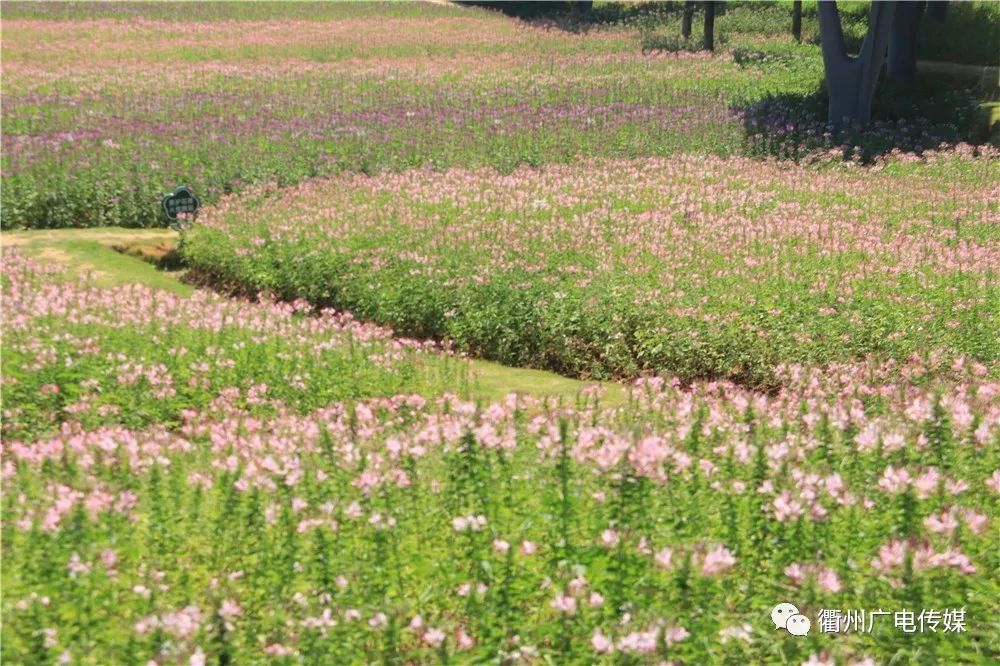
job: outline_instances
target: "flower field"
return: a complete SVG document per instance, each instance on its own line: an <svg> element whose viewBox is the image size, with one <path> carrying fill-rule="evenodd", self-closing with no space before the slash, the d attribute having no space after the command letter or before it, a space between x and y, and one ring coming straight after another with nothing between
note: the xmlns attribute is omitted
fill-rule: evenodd
<svg viewBox="0 0 1000 666"><path fill-rule="evenodd" d="M209 201L248 183L278 181L286 184L346 169L369 172L426 165L495 165L509 169L521 162L537 163L592 152L663 152L694 139L704 147L732 145L739 125L717 122L729 114L716 91L697 92L693 74L707 59L639 58L635 41L615 33L588 41L588 53L577 53L578 38L515 25L494 14L430 6L410 17L359 15L347 5L337 21L211 21L183 24L157 19L123 22L106 18L78 21L26 20L5 44L4 227L143 226L162 225L154 204L164 182L184 181Z"/></svg>
<svg viewBox="0 0 1000 666"><path fill-rule="evenodd" d="M271 188L224 200L187 237L184 250L192 267L212 282L335 306L413 337L449 339L466 352L512 364L551 369L574 376L631 377L649 371L691 379L722 376L762 386L775 386L774 368L781 364L845 361L870 355L902 361L912 354L972 355L994 367L1000 359L1000 209L1000 164L992 152L978 158L951 152L913 163L892 161L878 171L847 166L819 169L746 159L686 158L588 163L519 170L505 177L491 170L412 171L369 178L350 175L278 191Z"/></svg>
<svg viewBox="0 0 1000 666"><path fill-rule="evenodd" d="M631 24L581 34L515 22L494 12L418 3L267 6L245 11L214 2L195 12L183 3L52 5L10 2L5 13L2 225L4 229L106 226L166 226L155 203L168 184L187 183L208 203L254 183L291 183L346 171L369 173L426 166L435 168L492 166L508 172L519 166L573 161L580 156L619 158L672 155L676 153L809 155L834 149L850 153L855 143L826 135L823 122L786 103L754 107L774 94L814 97L823 73L816 46L773 43L732 33L751 60L737 63L729 52L712 59L702 54L641 51L640 29ZM968 97L956 91L944 95L919 124L882 123L865 144L929 148L964 137L970 107Z"/></svg>
<svg viewBox="0 0 1000 666"><path fill-rule="evenodd" d="M468 663L497 658L510 662L629 663L758 663L812 659L872 664L891 655L957 664L996 649L996 512L1000 486L1000 388L982 364L959 357L833 366L821 372L794 365L780 369L784 388L770 396L723 382L637 381L627 406L608 409L589 391L571 406L511 395L505 402L478 406L453 395L407 395L405 350L377 331L328 314L317 319L294 315L295 306L226 304L199 292L184 308L191 318L176 321L177 297L132 288L110 291L61 283L58 275L16 255L7 257L3 273L8 314L4 428L4 659L10 663ZM766 618L771 605L792 598L802 608L965 608L965 629L901 636L891 625L849 638L813 633L806 641L776 634ZM285 379L272 375L279 358Z"/></svg>
<svg viewBox="0 0 1000 666"><path fill-rule="evenodd" d="M972 91L952 82L921 100L891 91L878 98L874 128L833 135L814 111L825 104L811 2L801 45L786 36L786 5L725 4L715 55L655 46L675 42L681 4L595 6L589 22L523 21L484 9L436 3L7 3L3 7L2 261L3 345L0 480L0 662L19 665L146 666L389 664L756 665L995 664L1000 643L1000 150L971 140ZM183 182L206 204L189 231L69 228L163 226L158 197ZM997 11L986 3L965 3L935 48L978 63L991 45L948 46ZM858 39L864 7L843 2L848 39ZM135 258L171 259L163 272Z"/></svg>

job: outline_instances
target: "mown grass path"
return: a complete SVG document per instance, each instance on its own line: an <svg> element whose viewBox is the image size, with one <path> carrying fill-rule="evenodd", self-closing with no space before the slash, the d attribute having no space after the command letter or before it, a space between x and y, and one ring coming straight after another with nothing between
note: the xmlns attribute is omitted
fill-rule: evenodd
<svg viewBox="0 0 1000 666"><path fill-rule="evenodd" d="M151 262L120 250L124 248L141 252L176 245L177 233L166 229L128 229L105 226L106 228L42 230L3 233L0 243L3 248L18 247L28 254L42 261L60 264L75 275L92 272L100 286L111 287L133 283L138 283L186 296L192 294L195 288L179 280L184 272L157 269ZM567 378L554 373L540 370L510 367L487 361L475 359L470 361L473 381L468 390L471 398L487 401L499 400L512 391L539 397L547 396L572 402L583 388L594 383ZM603 401L612 405L624 403L626 398L624 385L613 382L599 382L607 390Z"/></svg>

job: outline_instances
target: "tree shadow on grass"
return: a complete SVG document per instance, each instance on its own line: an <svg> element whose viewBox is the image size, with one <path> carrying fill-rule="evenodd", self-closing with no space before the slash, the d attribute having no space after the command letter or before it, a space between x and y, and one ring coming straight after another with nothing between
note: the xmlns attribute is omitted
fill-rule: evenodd
<svg viewBox="0 0 1000 666"><path fill-rule="evenodd" d="M826 123L828 96L825 86L821 85L809 93L786 93L772 94L749 103L737 103L731 108L742 120L744 127L744 151L750 156L812 161L818 159L839 158L868 163L894 152L921 154L926 151L953 147L963 142L975 145L985 142L986 137L979 126L981 119L977 110L978 100L967 88L955 88L949 78L923 75L915 86L904 88L882 83L873 101L872 122L865 131L853 126L834 133Z"/></svg>
<svg viewBox="0 0 1000 666"><path fill-rule="evenodd" d="M507 16L529 22L574 33L586 33L592 29L614 25L628 25L657 24L680 16L683 12L683 3L649 2L609 2L594 6L592 2L536 2L484 0L458 0L458 4L476 6L500 11Z"/></svg>

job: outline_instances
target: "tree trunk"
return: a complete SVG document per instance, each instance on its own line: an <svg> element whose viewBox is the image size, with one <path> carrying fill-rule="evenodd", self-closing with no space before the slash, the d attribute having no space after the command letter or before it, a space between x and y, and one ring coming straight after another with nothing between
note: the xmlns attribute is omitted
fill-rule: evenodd
<svg viewBox="0 0 1000 666"><path fill-rule="evenodd" d="M947 16L947 12L949 4L949 0L928 0L926 12L927 18L932 21L941 23L945 22Z"/></svg>
<svg viewBox="0 0 1000 666"><path fill-rule="evenodd" d="M682 38L686 40L690 38L692 28L693 16L695 8L695 0L687 0L684 7L681 30Z"/></svg>
<svg viewBox="0 0 1000 666"><path fill-rule="evenodd" d="M885 62L889 37L897 2L872 2L866 35L858 57L850 57L847 52L836 1L821 1L817 3L826 80L829 96L828 122L836 129L843 127L845 123L856 123L864 129L870 122L872 100L881 69Z"/></svg>
<svg viewBox="0 0 1000 666"><path fill-rule="evenodd" d="M712 0L707 0L705 3L704 34L704 40L703 45L705 50L714 51L714 32L715 10L715 2Z"/></svg>
<svg viewBox="0 0 1000 666"><path fill-rule="evenodd" d="M794 38L797 42L801 42L802 9L802 0L793 0L792 27L792 33Z"/></svg>
<svg viewBox="0 0 1000 666"><path fill-rule="evenodd" d="M916 2L898 2L892 22L891 34L888 46L888 58L887 73L888 79L894 83L905 85L912 85L916 79L917 45L917 35L926 4L923 0Z"/></svg>

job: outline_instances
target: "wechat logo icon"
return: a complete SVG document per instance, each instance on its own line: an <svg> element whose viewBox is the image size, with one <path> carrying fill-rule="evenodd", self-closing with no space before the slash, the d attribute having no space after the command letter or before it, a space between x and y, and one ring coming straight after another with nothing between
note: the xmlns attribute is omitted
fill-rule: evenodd
<svg viewBox="0 0 1000 666"><path fill-rule="evenodd" d="M807 635L811 627L811 621L804 615L800 613L796 606L790 603L784 602L775 606L770 613L770 617L776 628L785 629L790 633L797 636L803 636Z"/></svg>

